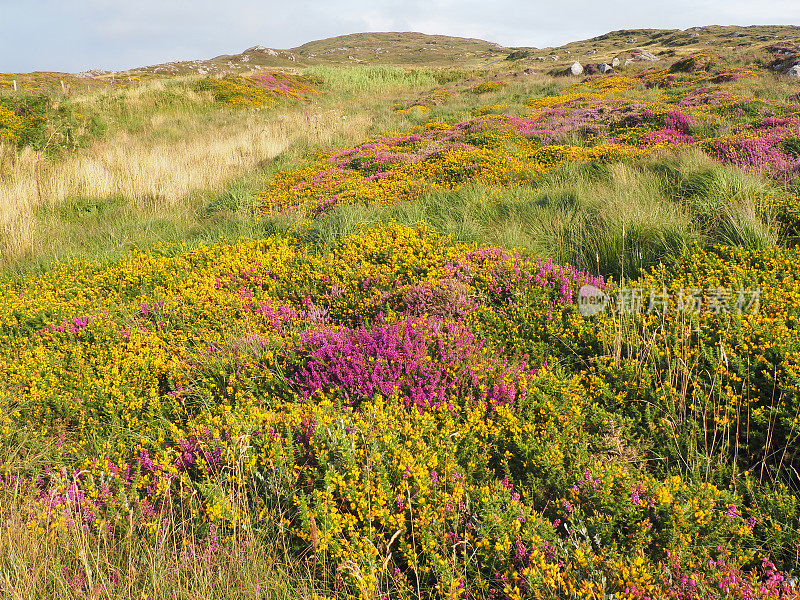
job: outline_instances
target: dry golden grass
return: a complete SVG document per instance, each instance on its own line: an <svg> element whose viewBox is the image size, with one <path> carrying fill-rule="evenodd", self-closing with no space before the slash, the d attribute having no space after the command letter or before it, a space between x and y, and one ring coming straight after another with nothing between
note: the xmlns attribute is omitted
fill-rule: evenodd
<svg viewBox="0 0 800 600"><path fill-rule="evenodd" d="M281 113L253 111L225 112L224 118L183 117L171 129L171 116L159 113L153 114L144 133L135 135L120 131L108 140L60 159L50 160L27 148L18 152L12 147L0 145L0 265L35 250L37 234L36 209L42 206L54 207L70 198L122 198L149 214L164 214L179 208L194 191L216 189L238 175L262 165L295 145L330 145L336 137L359 139L371 121L368 115L357 115L343 119L341 111L333 109L315 113L306 107L293 107ZM168 132L177 139L158 142L154 132ZM133 90L129 99L136 102L141 91Z"/></svg>
<svg viewBox="0 0 800 600"><path fill-rule="evenodd" d="M162 515L159 534L149 535L131 529L128 523L116 523L113 534L108 527L73 527L58 533L33 533L29 516L35 512L34 504L39 496L33 478L24 476L10 478L0 477L0 600L120 600L204 598L224 600L241 599L264 600L304 599L318 597L313 574L306 563L290 558L285 533L280 531L226 530L224 542L213 532L198 540L186 522L193 505L168 505ZM60 450L54 437L37 438L22 434L13 450L5 449L0 458L7 471L19 474L40 471ZM65 506L65 517L81 518L70 513L75 507Z"/></svg>
<svg viewBox="0 0 800 600"><path fill-rule="evenodd" d="M315 581L308 565L291 559L275 536L258 535L250 531L237 533L235 538L217 546L214 538L196 539L187 535L182 523L169 517L162 524L164 534L149 538L134 532L123 532L115 536L77 528L54 535L33 535L25 518L31 496L15 497L13 487L1 495L3 522L0 526L0 598L7 600L125 600L188 598L274 600L318 598Z"/></svg>

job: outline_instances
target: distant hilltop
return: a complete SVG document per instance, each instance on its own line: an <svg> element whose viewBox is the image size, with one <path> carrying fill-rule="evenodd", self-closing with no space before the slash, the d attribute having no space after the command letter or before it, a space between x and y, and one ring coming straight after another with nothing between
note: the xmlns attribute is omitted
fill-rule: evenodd
<svg viewBox="0 0 800 600"><path fill-rule="evenodd" d="M209 75L242 74L265 69L293 70L318 65L335 65L354 64L474 68L507 60L536 67L538 63L546 63L549 68L567 66L574 61L598 62L624 52L653 57L674 57L708 49L732 55L751 53L746 59L753 59L753 53L774 43L800 44L800 26L728 26L708 25L679 30L655 29L629 29L614 31L588 39L550 47L508 47L486 40L410 32L379 32L357 33L308 42L295 48L279 49L261 45L251 47L237 54L222 55L209 59L170 62L122 71L120 75ZM108 78L111 71L91 70L78 74L88 78Z"/></svg>

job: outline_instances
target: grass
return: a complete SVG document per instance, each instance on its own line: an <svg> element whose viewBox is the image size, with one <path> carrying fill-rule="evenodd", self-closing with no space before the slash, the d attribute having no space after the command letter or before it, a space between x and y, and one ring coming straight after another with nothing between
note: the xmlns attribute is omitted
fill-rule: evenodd
<svg viewBox="0 0 800 600"><path fill-rule="evenodd" d="M393 66L330 67L324 66L310 67L304 72L309 76L318 78L323 81L326 88L336 92L361 96L375 94L391 93L401 91L416 91L435 86L438 82L436 69L426 68L409 70Z"/></svg>
<svg viewBox="0 0 800 600"><path fill-rule="evenodd" d="M87 149L50 157L29 148L0 147L0 250L1 262L7 265L39 256L57 260L83 252L94 254L104 245L114 251L140 240L144 245L163 239L164 231L171 230L170 240L207 224L203 206L214 193L223 194L227 186L244 175L264 173L277 157L361 139L371 122L369 115L357 114L334 102L314 112L304 105L266 111L237 111L207 107L202 97L190 94L182 83L169 85L157 84L85 99L78 104L88 111L96 108L110 124L106 137ZM77 220L87 203L97 206L88 219Z"/></svg>
<svg viewBox="0 0 800 600"><path fill-rule="evenodd" d="M32 535L24 518L34 492L16 485L5 489L0 497L0 511L4 518L3 534L0 540L0 586L4 600L76 600L83 597L98 600L155 598L206 598L218 600L248 599L267 600L311 599L317 597L319 584L314 578L311 567L291 558L281 542L282 533L241 531L223 541L213 537L197 540L183 524L188 516L175 514L164 515L173 527L159 536L144 536L132 529L121 538L109 538L78 530L56 539Z"/></svg>
<svg viewBox="0 0 800 600"><path fill-rule="evenodd" d="M655 158L643 164L568 164L529 187L507 188L473 185L454 191L432 192L415 201L392 206L342 206L309 225L304 233L306 239L323 253L344 236L354 233L362 226L390 221L411 225L427 223L441 233L465 243L486 243L506 248L524 248L530 255L608 275L635 277L660 262L678 257L695 244L715 243L760 249L777 243L776 225L759 207L772 188L764 179L715 163L700 153L689 152Z"/></svg>
<svg viewBox="0 0 800 600"><path fill-rule="evenodd" d="M274 173L299 166L320 150L346 146L434 121L460 122L495 104L508 114L525 115L529 99L558 94L570 80L545 76L505 77L511 85L480 95L469 92L479 81L504 78L505 65L473 72L428 65L410 70L392 66L314 66L306 71L326 93L309 102L281 104L268 110L235 110L217 105L188 78L154 82L62 100L105 126L88 147L52 153L0 146L0 264L9 294L0 321L0 368L17 382L0 391L0 423L13 423L20 411L53 414L75 401L82 419L98 419L98 430L76 428L73 412L48 422L49 430L5 429L0 451L0 596L12 598L197 598L441 597L478 577L488 587L468 591L479 598L505 569L518 569L511 545L552 543L579 585L598 585L598 596L635 585L642 559L666 587L678 580L648 532L660 531L704 568L720 543L741 544L735 568L750 569L769 553L794 578L798 557L797 450L795 313L773 297L797 297L796 285L780 271L800 262L781 234L768 200L784 184L714 161L698 150L671 150L608 164L572 162L513 188L474 184L426 193L405 203L341 205L310 220L290 212L256 217L256 199ZM383 327L384 310L391 319L416 318L443 350L442 326L427 316L449 315L483 335L475 355L475 377L523 359L535 368L537 390L507 411L478 409L465 418L442 411L404 413L398 403L366 400L350 413L328 402L298 402L297 378L310 363L308 336L367 336ZM763 315L702 325L673 316L582 319L555 300L558 286L538 288L537 258L645 286L720 286L720 272L763 282L773 303ZM110 475L95 457L134 461L146 444L163 449L162 464L180 465L180 444L197 441L210 427L225 456L224 474L187 469L167 484L154 534L125 502L146 494L147 480L117 490L115 535L107 535L102 525L30 531L31 516L61 472L85 483ZM512 256L495 260L491 249L463 273L446 262L469 252L454 242L522 250L531 279ZM743 95L788 101L789 86L744 80L732 85ZM229 513L253 518L245 528L226 513L218 534L212 514L217 492L238 502ZM135 422L143 397L161 403L145 435L119 423ZM393 109L422 102L443 86L459 93L406 114ZM402 514L402 537L371 512L378 496L390 519ZM420 575L415 558L429 552L438 575ZM59 330L75 313L87 319L87 331ZM658 100L662 89L628 91L627 98ZM609 54L628 31L596 40ZM417 529L441 509L444 516L427 531ZM715 525L703 530L708 497ZM350 390L334 388L332 399L349 401ZM428 234L396 225L427 226ZM38 286L53 298L29 293ZM81 266L76 257L103 264Z"/></svg>
<svg viewBox="0 0 800 600"><path fill-rule="evenodd" d="M250 191L276 169L324 148L351 145L365 138L422 123L426 118L441 119L467 118L484 100L464 92L446 105L434 106L429 116L393 112L392 102L409 102L428 91L465 75L462 70L426 68L408 70L392 66L365 67L314 67L305 74L323 80L326 92L311 103L279 106L266 110L233 110L215 105L208 94L196 93L192 78L148 82L122 89L101 91L64 100L73 111L102 124L100 136L89 147L51 153L0 145L0 264L14 268L77 256L114 256L127 249L174 239L207 239L218 231L262 231L260 224L248 223ZM526 96L553 94L555 84L536 78L489 96L489 100L520 105Z"/></svg>

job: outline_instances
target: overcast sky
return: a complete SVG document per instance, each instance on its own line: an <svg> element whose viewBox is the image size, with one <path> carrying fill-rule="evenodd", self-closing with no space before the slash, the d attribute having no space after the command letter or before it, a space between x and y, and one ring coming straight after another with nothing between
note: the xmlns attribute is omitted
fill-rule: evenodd
<svg viewBox="0 0 800 600"><path fill-rule="evenodd" d="M255 44L284 49L315 39L365 31L408 31L480 38L506 45L543 47L591 37L613 30L635 28L685 28L701 25L800 24L800 0L603 0L386 0L0 0L0 72L22 72L38 70L78 71L90 68L123 69L177 60L207 58L227 53L237 53Z"/></svg>

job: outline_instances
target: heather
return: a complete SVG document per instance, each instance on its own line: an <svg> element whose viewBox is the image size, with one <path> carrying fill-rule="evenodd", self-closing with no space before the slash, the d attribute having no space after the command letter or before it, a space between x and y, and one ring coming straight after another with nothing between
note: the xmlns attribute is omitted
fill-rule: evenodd
<svg viewBox="0 0 800 600"><path fill-rule="evenodd" d="M637 159L667 148L696 148L721 163L764 174L777 180L789 180L797 169L797 157L790 146L800 130L799 104L743 99L722 84L711 88L697 76L668 95L661 92L652 100L633 99L631 91L652 85L646 72L635 78L619 75L591 78L563 89L560 94L530 99L521 114L506 114L502 107L495 113L454 122L438 121L433 114L414 130L372 140L351 148L325 153L302 169L281 171L262 193L264 212L298 210L314 217L340 204L373 204L412 200L431 190L456 189L469 182L505 187L535 184L543 175L564 164L580 162L606 163ZM424 113L435 102L425 97L402 111L417 107ZM437 96L438 104L446 104L453 94L444 90ZM498 90L497 81L488 81L489 89ZM740 77L754 77L745 71Z"/></svg>
<svg viewBox="0 0 800 600"><path fill-rule="evenodd" d="M192 531L200 548L186 547L167 572L177 579L195 551L207 557L266 531L281 537L292 560L319 561L339 574L322 570L313 585L338 585L340 593L437 595L460 589L472 596L615 592L633 598L662 594L705 597L724 585L758 597L794 597L791 569L796 557L797 502L781 481L798 466L792 372L797 370L792 307L780 299L797 292L794 280L783 275L781 265L800 261L796 250L692 252L684 264L648 276L670 286L760 284L764 292L762 314L697 316L702 334L683 336L687 323L671 316L588 320L577 314L574 295L580 285L614 286L590 273L494 248L458 244L422 228L384 225L345 238L325 256L283 238L188 249L164 247L111 264L69 264L17 281L5 281L3 376L12 392L4 401L4 487L31 499L20 514L34 533L55 542L76 532L111 545L132 535L161 544ZM66 567L76 590L114 595L126 585L153 590L163 584L131 571L91 589L85 564ZM12 451L30 428L58 440L58 452L33 473ZM176 509L190 530L173 530Z"/></svg>
<svg viewBox="0 0 800 600"><path fill-rule="evenodd" d="M30 193L46 196L0 223L4 253L21 222L38 228L0 277L0 596L12 598L390 598L691 600L800 598L800 303L798 225L800 110L795 90L761 62L688 51L586 77L509 69L515 59L469 71L428 66L314 64L295 73L267 68L105 88L88 97L0 96L0 165L18 165L36 150ZM102 156L101 140L146 140L164 156L158 179L139 161L141 186L110 179L104 192L55 194L54 172L91 151ZM581 288L604 298L605 308L586 315ZM759 52L784 57L786 48L768 43ZM228 145L232 126L243 132L237 146Z"/></svg>

